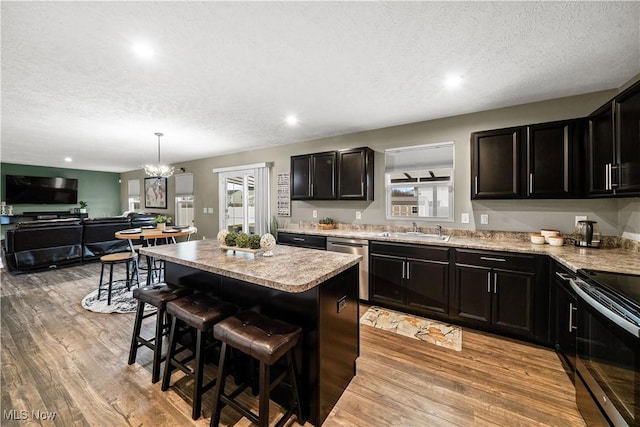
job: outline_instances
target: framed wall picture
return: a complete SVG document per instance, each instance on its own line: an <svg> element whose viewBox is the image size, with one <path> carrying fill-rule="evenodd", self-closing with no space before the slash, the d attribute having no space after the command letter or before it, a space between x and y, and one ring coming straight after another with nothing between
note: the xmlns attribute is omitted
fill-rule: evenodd
<svg viewBox="0 0 640 427"><path fill-rule="evenodd" d="M145 178L145 208L156 208L167 209L167 178L152 177L150 178Z"/></svg>

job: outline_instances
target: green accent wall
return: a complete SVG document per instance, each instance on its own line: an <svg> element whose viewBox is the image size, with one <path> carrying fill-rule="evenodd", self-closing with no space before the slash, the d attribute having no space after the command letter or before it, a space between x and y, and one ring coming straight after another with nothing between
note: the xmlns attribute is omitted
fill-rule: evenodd
<svg viewBox="0 0 640 427"><path fill-rule="evenodd" d="M0 187L0 200L4 200L5 188L5 175L18 175L71 178L78 179L78 200L82 200L88 203L87 209L89 217L102 217L118 215L122 214L120 198L120 174L118 173L35 166L6 163L0 163L1 182ZM79 205L55 204L20 204L13 207L13 215L25 212L50 211L69 211Z"/></svg>

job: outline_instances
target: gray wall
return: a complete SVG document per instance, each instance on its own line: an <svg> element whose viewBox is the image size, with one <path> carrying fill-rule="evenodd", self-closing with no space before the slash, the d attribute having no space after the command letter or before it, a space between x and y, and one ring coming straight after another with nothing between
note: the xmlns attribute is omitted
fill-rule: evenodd
<svg viewBox="0 0 640 427"><path fill-rule="evenodd" d="M363 146L368 146L375 150L375 198L374 202L342 201L292 202L292 216L278 218L281 224L297 224L301 221L314 221L311 211L316 210L319 218L329 216L342 223L411 225L401 220L387 221L385 216L384 161L384 149L389 148L455 140L455 222L442 224L445 228L517 231L533 231L543 228L555 228L566 234L574 230L575 215L584 215L599 222L603 235L621 235L640 240L639 199L556 200L470 201L470 133L474 131L581 117L586 116L615 95L617 90L605 91L434 120L276 147L176 164L194 175L195 221L200 237L214 238L218 230L218 192L217 175L212 174L212 169L261 162L274 162L272 185L272 208L275 213L276 173L289 172L291 155ZM145 177L140 170L122 174L122 204L126 208L126 181L133 177ZM460 224L460 213L470 213L471 224ZM169 204L174 196L174 179L169 179ZM489 215L489 225L480 225L480 216L484 213ZM418 221L419 226L431 226L434 222ZM362 211L362 219L355 221L356 210ZM203 208L213 208L214 214L203 213ZM174 207L170 205L167 213L172 214Z"/></svg>

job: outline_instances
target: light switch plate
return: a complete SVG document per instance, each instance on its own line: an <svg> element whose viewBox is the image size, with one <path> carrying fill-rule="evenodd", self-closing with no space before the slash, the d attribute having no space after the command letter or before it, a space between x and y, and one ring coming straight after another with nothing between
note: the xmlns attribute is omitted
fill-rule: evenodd
<svg viewBox="0 0 640 427"><path fill-rule="evenodd" d="M489 215L487 214L481 214L480 217L480 223L483 225L487 225L489 222Z"/></svg>
<svg viewBox="0 0 640 427"><path fill-rule="evenodd" d="M470 221L469 213L462 213L461 216L461 223L466 224L468 224Z"/></svg>
<svg viewBox="0 0 640 427"><path fill-rule="evenodd" d="M362 218L361 211L356 211L355 215L355 219L358 220L360 220Z"/></svg>
<svg viewBox="0 0 640 427"><path fill-rule="evenodd" d="M213 208L209 207L211 208L207 208L207 213L212 214L213 214Z"/></svg>
<svg viewBox="0 0 640 427"><path fill-rule="evenodd" d="M207 213L207 209L205 206L203 209L203 213L206 214Z"/></svg>
<svg viewBox="0 0 640 427"><path fill-rule="evenodd" d="M312 216L313 218L317 218L318 216L317 210L313 210L312 212Z"/></svg>

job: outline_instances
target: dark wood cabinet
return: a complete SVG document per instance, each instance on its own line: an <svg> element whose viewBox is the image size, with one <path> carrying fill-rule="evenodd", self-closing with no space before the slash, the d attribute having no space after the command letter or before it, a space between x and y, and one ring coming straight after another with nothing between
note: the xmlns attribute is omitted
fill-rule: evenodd
<svg viewBox="0 0 640 427"><path fill-rule="evenodd" d="M636 195L640 194L640 82L620 95L616 99L616 134L617 164L615 188L617 194L624 194Z"/></svg>
<svg viewBox="0 0 640 427"><path fill-rule="evenodd" d="M573 188L576 180L573 176L574 138L579 129L576 128L577 121L562 121L526 126L526 174L525 179L527 183L526 193L528 197L541 198L569 198L573 196Z"/></svg>
<svg viewBox="0 0 640 427"><path fill-rule="evenodd" d="M536 276L536 258L532 256L457 249L455 257L453 289L453 298L451 310L452 317L464 320L475 326L483 327L493 331L503 332L532 339L536 335L534 320Z"/></svg>
<svg viewBox="0 0 640 427"><path fill-rule="evenodd" d="M589 164L589 176L588 178L590 195L600 195L613 194L613 188L611 184L612 172L612 167L614 163L614 128L613 103L608 103L592 114L588 118L588 142Z"/></svg>
<svg viewBox="0 0 640 427"><path fill-rule="evenodd" d="M384 306L420 314L448 316L449 278L449 249L445 248L402 244L377 242L373 241L370 245L369 267L370 271L370 298L373 303Z"/></svg>
<svg viewBox="0 0 640 427"><path fill-rule="evenodd" d="M360 148L345 150L341 150L337 152L338 160L338 199L343 200L374 200L373 187L374 169L374 152L369 148L364 147Z"/></svg>
<svg viewBox="0 0 640 427"><path fill-rule="evenodd" d="M633 196L640 195L640 82L623 92L614 99L589 116L589 142L588 146L589 164L589 195L594 196Z"/></svg>
<svg viewBox="0 0 640 427"><path fill-rule="evenodd" d="M517 198L521 196L520 171L520 157L522 133L522 127L512 128L471 133L471 179L472 199L486 199Z"/></svg>
<svg viewBox="0 0 640 427"><path fill-rule="evenodd" d="M304 234L284 232L277 232L277 243L283 245L294 246L312 249L326 250L326 236L321 236Z"/></svg>
<svg viewBox="0 0 640 427"><path fill-rule="evenodd" d="M291 200L306 200L310 199L319 200L329 200L336 199L336 161L337 157L336 152L319 153L295 156L291 156Z"/></svg>
<svg viewBox="0 0 640 427"><path fill-rule="evenodd" d="M353 149L301 155L291 157L291 200L373 200L374 152L369 148L364 147Z"/></svg>
<svg viewBox="0 0 640 427"><path fill-rule="evenodd" d="M569 271L554 263L551 279L552 285L552 309L554 325L554 346L571 377L575 376L577 333L576 335L577 309L577 297L570 287L568 283L569 278L573 276Z"/></svg>

